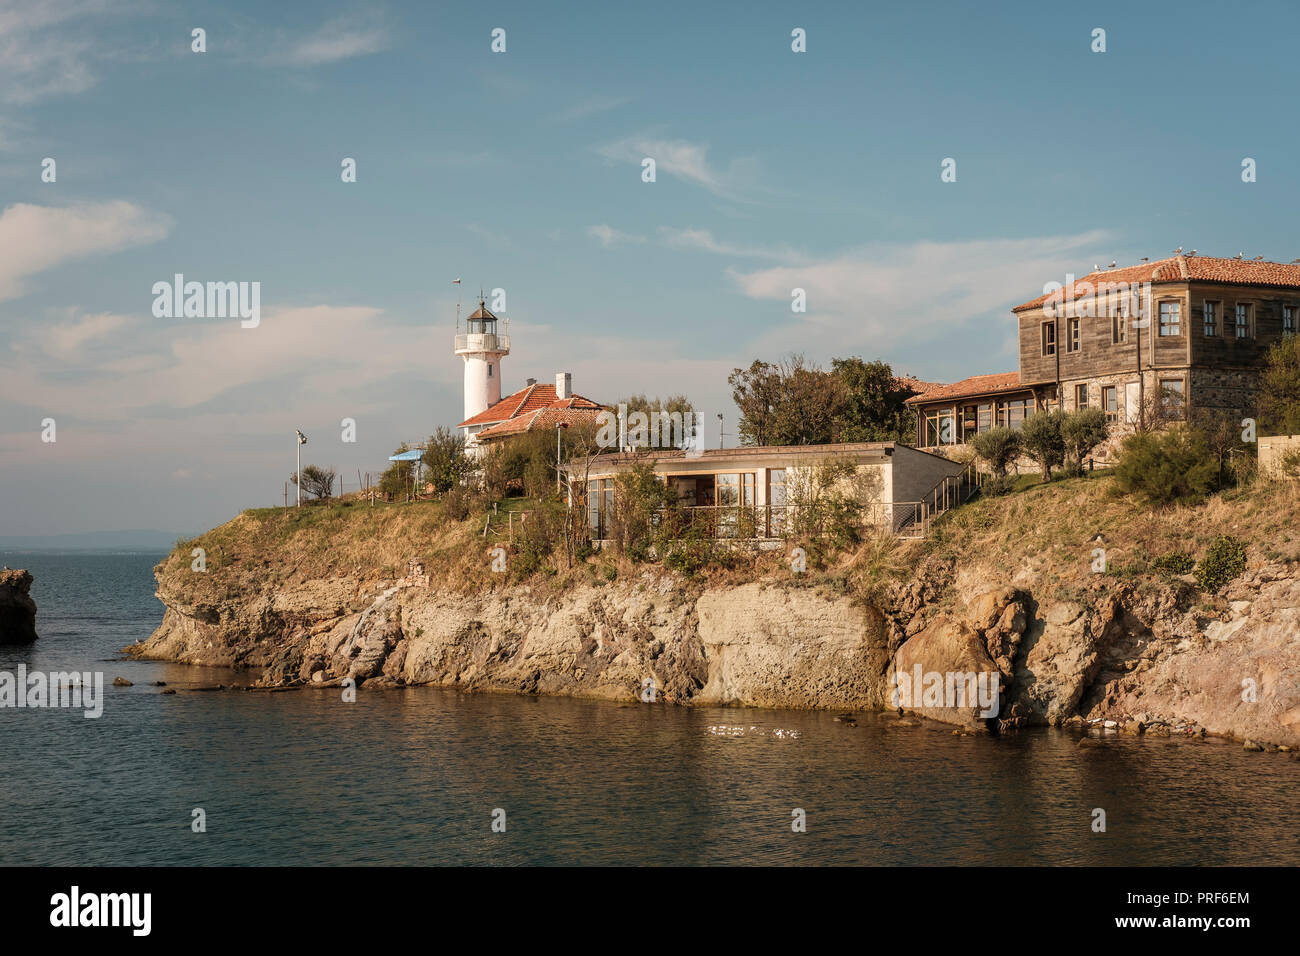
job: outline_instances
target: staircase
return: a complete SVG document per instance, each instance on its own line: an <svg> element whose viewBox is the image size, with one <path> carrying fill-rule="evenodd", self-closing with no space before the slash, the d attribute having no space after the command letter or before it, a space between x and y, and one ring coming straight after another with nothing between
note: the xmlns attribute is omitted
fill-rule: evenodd
<svg viewBox="0 0 1300 956"><path fill-rule="evenodd" d="M931 521L968 500L984 483L986 476L971 463L966 466L960 474L943 477L919 502L895 503L894 531L898 536L906 538L925 538ZM898 513L898 508L904 508L903 513Z"/></svg>

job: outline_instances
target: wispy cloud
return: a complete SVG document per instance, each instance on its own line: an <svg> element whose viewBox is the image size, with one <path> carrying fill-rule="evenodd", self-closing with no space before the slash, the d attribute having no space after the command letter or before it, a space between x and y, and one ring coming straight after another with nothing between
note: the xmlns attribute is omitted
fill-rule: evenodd
<svg viewBox="0 0 1300 956"><path fill-rule="evenodd" d="M598 153L610 161L640 164L647 157L655 160L657 175L663 173L701 187L723 198L735 201L745 201L744 194L754 187L755 162L750 159L731 160L726 169L719 169L709 161L709 146L682 140L671 140L648 136L634 136L598 147Z"/></svg>
<svg viewBox="0 0 1300 956"><path fill-rule="evenodd" d="M755 258L770 259L792 264L808 261L806 256L787 246L776 247L751 244L735 243L718 240L710 231L692 228L677 229L669 227L660 227L659 236L669 247L682 250L692 250L739 258Z"/></svg>
<svg viewBox="0 0 1300 956"><path fill-rule="evenodd" d="M1092 260L1107 242L1107 233L1092 231L1076 235L1017 240L875 244L826 259L749 271L726 270L742 294L755 300L770 301L786 321L766 335L757 351L771 354L807 348L809 331L815 330L834 348L870 348L879 354L886 346L929 342L961 325L985 323L992 338L1009 335L1010 307L1036 295L1046 281L1060 281L1084 259ZM806 290L807 313L791 313L792 289Z"/></svg>
<svg viewBox="0 0 1300 956"><path fill-rule="evenodd" d="M22 295L23 279L71 260L111 252L157 241L166 237L173 225L170 217L121 200L55 207L21 204L11 205L0 214L0 302Z"/></svg>
<svg viewBox="0 0 1300 956"><path fill-rule="evenodd" d="M381 26L347 17L332 20L291 46L281 58L287 64L297 66L316 66L380 52L388 48L390 41L387 30Z"/></svg>
<svg viewBox="0 0 1300 956"><path fill-rule="evenodd" d="M631 97L603 94L598 94L589 97L560 112L553 114L552 119L557 122L573 122L616 109L630 102Z"/></svg>
<svg viewBox="0 0 1300 956"><path fill-rule="evenodd" d="M92 66L99 48L94 44L97 38L86 22L99 15L118 12L105 0L43 0L37 3L18 0L0 0L0 98L9 103L23 105L54 96L80 93L94 86L98 78Z"/></svg>
<svg viewBox="0 0 1300 956"><path fill-rule="evenodd" d="M609 247L620 244L629 243L640 243L645 241L644 237L617 230L606 224L588 226L587 234L599 240L602 246Z"/></svg>

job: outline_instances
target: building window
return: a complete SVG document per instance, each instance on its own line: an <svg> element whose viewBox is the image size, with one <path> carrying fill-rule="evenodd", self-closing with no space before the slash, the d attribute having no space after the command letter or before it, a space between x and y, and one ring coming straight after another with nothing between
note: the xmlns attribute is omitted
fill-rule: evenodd
<svg viewBox="0 0 1300 956"><path fill-rule="evenodd" d="M1077 352L1080 347L1080 318L1073 318L1068 320L1067 333L1067 352Z"/></svg>
<svg viewBox="0 0 1300 956"><path fill-rule="evenodd" d="M978 405L977 414L977 432L985 432L990 430L993 426L993 407L992 402Z"/></svg>
<svg viewBox="0 0 1300 956"><path fill-rule="evenodd" d="M1125 342L1127 337L1127 315L1116 315L1112 317L1112 344L1119 344Z"/></svg>
<svg viewBox="0 0 1300 956"><path fill-rule="evenodd" d="M1184 392L1184 379L1160 379L1160 394L1162 410L1166 419L1179 419L1183 418Z"/></svg>
<svg viewBox="0 0 1300 956"><path fill-rule="evenodd" d="M614 495L613 480L609 478L588 481L587 507L589 527L593 538L598 540L603 539L613 507Z"/></svg>
<svg viewBox="0 0 1300 956"><path fill-rule="evenodd" d="M957 443L955 408L947 408L925 413L925 448Z"/></svg>
<svg viewBox="0 0 1300 956"><path fill-rule="evenodd" d="M1087 384L1079 384L1075 386L1075 410L1088 407L1088 388Z"/></svg>
<svg viewBox="0 0 1300 956"><path fill-rule="evenodd" d="M768 469L767 474L767 495L766 500L769 507L767 517L768 524L767 537L780 537L784 527L784 512L786 501L786 473L784 469Z"/></svg>
<svg viewBox="0 0 1300 956"><path fill-rule="evenodd" d="M1238 302L1235 307L1235 337L1239 339L1250 338L1251 316L1252 305Z"/></svg>
<svg viewBox="0 0 1300 956"><path fill-rule="evenodd" d="M1054 355L1056 351L1056 328L1054 322L1042 323L1041 331L1042 341L1042 356L1048 356Z"/></svg>
<svg viewBox="0 0 1300 956"><path fill-rule="evenodd" d="M491 363L488 363L487 370L488 378L493 378L493 367Z"/></svg>
<svg viewBox="0 0 1300 956"><path fill-rule="evenodd" d="M1159 306L1159 335L1163 337L1176 336L1180 335L1180 302L1161 302Z"/></svg>
<svg viewBox="0 0 1300 956"><path fill-rule="evenodd" d="M1217 326L1218 303L1213 302L1203 302L1203 313L1204 335L1208 337L1212 337L1218 335Z"/></svg>
<svg viewBox="0 0 1300 956"><path fill-rule="evenodd" d="M1022 400L998 402L998 424L1007 427L1017 430L1021 428L1024 420L1034 409L1031 400L1026 399Z"/></svg>
<svg viewBox="0 0 1300 956"><path fill-rule="evenodd" d="M1295 306L1287 305L1282 307L1282 332L1283 336L1289 336L1295 334Z"/></svg>
<svg viewBox="0 0 1300 956"><path fill-rule="evenodd" d="M1102 407L1108 422L1115 422L1119 420L1118 397L1118 386L1110 385L1102 387Z"/></svg>

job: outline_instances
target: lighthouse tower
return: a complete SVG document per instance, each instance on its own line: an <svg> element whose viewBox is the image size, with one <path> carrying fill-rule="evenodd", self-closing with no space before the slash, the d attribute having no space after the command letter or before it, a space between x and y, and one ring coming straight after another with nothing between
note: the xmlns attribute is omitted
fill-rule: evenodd
<svg viewBox="0 0 1300 956"><path fill-rule="evenodd" d="M486 308L484 301L480 299L479 308L466 319L466 332L455 336L455 353L464 359L464 416L467 421L501 400L501 359L510 352L509 336L497 332L498 318Z"/></svg>

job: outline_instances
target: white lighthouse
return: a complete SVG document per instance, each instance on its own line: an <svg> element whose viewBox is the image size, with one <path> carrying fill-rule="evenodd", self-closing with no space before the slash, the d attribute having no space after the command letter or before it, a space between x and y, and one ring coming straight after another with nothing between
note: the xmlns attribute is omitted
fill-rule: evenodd
<svg viewBox="0 0 1300 956"><path fill-rule="evenodd" d="M501 359L510 352L509 336L497 333L497 317L488 310L482 298L477 310L467 318L465 333L455 335L455 353L464 359L464 416L467 421L501 401Z"/></svg>

